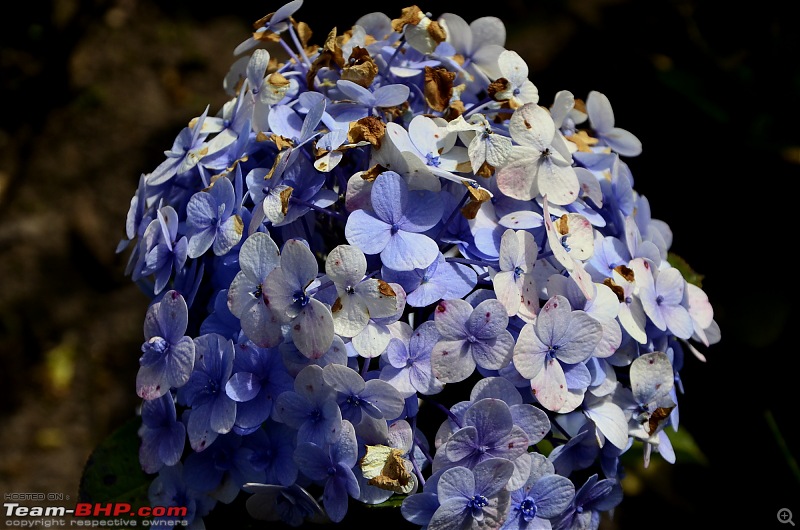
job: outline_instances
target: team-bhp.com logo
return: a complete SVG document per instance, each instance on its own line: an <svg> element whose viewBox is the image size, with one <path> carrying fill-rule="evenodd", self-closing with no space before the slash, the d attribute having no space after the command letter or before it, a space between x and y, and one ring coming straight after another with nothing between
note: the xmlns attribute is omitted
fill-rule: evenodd
<svg viewBox="0 0 800 530"><path fill-rule="evenodd" d="M143 518L139 523L143 526L160 526L169 522L169 526L186 525L187 507L175 506L143 506L134 508L130 503L77 503L74 508L68 508L61 506L26 506L13 502L7 502L3 504L7 524L21 527L32 526L23 522L30 522L30 518L42 518L38 526L99 526L90 523L98 523L97 518L110 518L114 519L114 525L107 521L102 526L136 526L136 518ZM69 517L74 517L69 523L58 518ZM50 524L43 524L45 519L49 518Z"/></svg>

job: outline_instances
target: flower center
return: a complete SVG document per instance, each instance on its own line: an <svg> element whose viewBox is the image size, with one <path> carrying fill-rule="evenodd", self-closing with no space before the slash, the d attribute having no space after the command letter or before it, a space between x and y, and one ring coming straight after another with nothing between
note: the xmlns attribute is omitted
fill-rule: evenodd
<svg viewBox="0 0 800 530"><path fill-rule="evenodd" d="M297 290L293 295L293 302L302 306L307 305L309 301L309 297L301 290Z"/></svg>
<svg viewBox="0 0 800 530"><path fill-rule="evenodd" d="M537 508L534 499L530 497L526 497L520 505L520 510L525 521L529 522L536 516Z"/></svg>
<svg viewBox="0 0 800 530"><path fill-rule="evenodd" d="M484 507L486 507L489 503L488 499L482 495L475 495L468 501L467 505L471 510L473 517L479 516L482 512Z"/></svg>
<svg viewBox="0 0 800 530"><path fill-rule="evenodd" d="M153 337L142 345L142 349L143 353L151 353L161 355L167 351L169 347L169 344L164 338L156 336L157 337Z"/></svg>
<svg viewBox="0 0 800 530"><path fill-rule="evenodd" d="M433 155L429 153L430 154L426 154L426 164L429 166L435 167L439 167L440 165L440 157L436 155Z"/></svg>

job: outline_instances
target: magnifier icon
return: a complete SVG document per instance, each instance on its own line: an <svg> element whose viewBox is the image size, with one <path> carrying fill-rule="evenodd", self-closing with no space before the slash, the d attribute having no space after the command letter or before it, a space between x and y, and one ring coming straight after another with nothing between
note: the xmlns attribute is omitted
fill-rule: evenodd
<svg viewBox="0 0 800 530"><path fill-rule="evenodd" d="M777 517L780 523L787 523L794 527L795 524L792 519L793 517L791 510L787 508L781 508L777 513Z"/></svg>

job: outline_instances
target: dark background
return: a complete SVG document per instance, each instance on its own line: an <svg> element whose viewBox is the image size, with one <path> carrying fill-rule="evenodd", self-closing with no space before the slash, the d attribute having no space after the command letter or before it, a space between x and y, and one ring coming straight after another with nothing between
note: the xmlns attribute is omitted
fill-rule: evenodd
<svg viewBox="0 0 800 530"><path fill-rule="evenodd" d="M800 61L796 18L779 2L770 0L739 7L719 1L604 0L543 2L499 1L459 6L438 2L416 4L436 16L451 10L468 21L489 14L504 19L508 32L507 46L525 58L544 105L562 88L584 99L591 89L605 93L613 104L617 125L635 133L644 145L642 156L629 160L637 191L649 198L654 217L668 222L674 233L673 249L701 275L722 331L722 342L704 350L707 364L688 356L682 374L686 392L680 399L681 427L692 436L703 456L668 465L655 456L649 469L631 466L624 502L603 528L661 528L736 523L738 528L778 528L777 509L787 507L800 516L800 438L796 425L797 347L788 333L797 317L797 228L794 218L800 158ZM136 412L134 383L147 299L123 274L126 256L114 253L139 176L158 165L178 131L209 104L213 114L225 100L221 80L233 60L232 49L247 36L252 22L281 4L132 0L57 0L17 4L0 37L0 324L0 491L77 493L82 468L93 447ZM318 44L334 25L344 32L361 15L379 9L394 19L409 3L307 3L294 17L309 23Z"/></svg>

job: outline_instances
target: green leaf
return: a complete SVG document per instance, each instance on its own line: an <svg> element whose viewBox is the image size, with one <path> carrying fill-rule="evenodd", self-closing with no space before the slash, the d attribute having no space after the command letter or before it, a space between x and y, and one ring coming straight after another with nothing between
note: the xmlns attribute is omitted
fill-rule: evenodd
<svg viewBox="0 0 800 530"><path fill-rule="evenodd" d="M702 288L702 280L704 279L704 275L700 274L693 270L683 258L671 252L668 252L667 261L674 267L679 270L686 281L698 287Z"/></svg>
<svg viewBox="0 0 800 530"><path fill-rule="evenodd" d="M363 506L369 509L378 508L399 508L402 504L407 495L402 495L396 494L391 497L385 501L377 504L364 504Z"/></svg>
<svg viewBox="0 0 800 530"><path fill-rule="evenodd" d="M143 506L149 506L148 489L153 477L148 475L142 470L139 460L138 451L140 442L138 431L142 419L135 417L125 423L99 444L92 452L84 468L80 483L79 492L80 502L101 503L129 503L134 510Z"/></svg>

